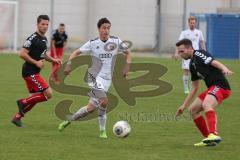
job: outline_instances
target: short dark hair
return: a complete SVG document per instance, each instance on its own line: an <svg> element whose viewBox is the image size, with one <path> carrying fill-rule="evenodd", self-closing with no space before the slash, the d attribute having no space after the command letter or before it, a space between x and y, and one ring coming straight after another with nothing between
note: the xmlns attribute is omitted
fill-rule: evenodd
<svg viewBox="0 0 240 160"><path fill-rule="evenodd" d="M99 19L99 20L97 24L97 27L99 28L103 25L101 24L107 23L111 25L111 22L106 18L103 18Z"/></svg>
<svg viewBox="0 0 240 160"><path fill-rule="evenodd" d="M40 23L42 19L43 20L48 20L49 21L50 20L48 15L39 15L37 19L37 23Z"/></svg>
<svg viewBox="0 0 240 160"><path fill-rule="evenodd" d="M59 26L65 27L65 24L64 23L60 23Z"/></svg>
<svg viewBox="0 0 240 160"><path fill-rule="evenodd" d="M186 39L183 39L177 42L176 45L178 47L181 45L183 45L187 47L192 47L193 49L192 45L192 41L188 39L184 38Z"/></svg>

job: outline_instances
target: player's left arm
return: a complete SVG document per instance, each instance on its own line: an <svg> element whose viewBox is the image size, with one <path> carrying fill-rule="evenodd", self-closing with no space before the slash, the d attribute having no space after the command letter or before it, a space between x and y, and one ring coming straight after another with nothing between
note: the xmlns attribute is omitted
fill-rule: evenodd
<svg viewBox="0 0 240 160"><path fill-rule="evenodd" d="M225 65L220 62L216 60L213 60L211 63L211 65L215 67L216 68L220 69L224 75L231 75L234 73L229 69L225 66Z"/></svg>
<svg viewBox="0 0 240 160"><path fill-rule="evenodd" d="M206 47L203 35L202 31L199 30L199 37L200 35L199 40L199 48L203 50L206 50Z"/></svg>
<svg viewBox="0 0 240 160"><path fill-rule="evenodd" d="M67 42L66 40L63 44L63 52L65 50L67 43Z"/></svg>
<svg viewBox="0 0 240 160"><path fill-rule="evenodd" d="M199 80L195 80L191 82L193 83L192 84L190 92L186 98L185 99L183 103L178 109L175 116L176 116L176 117L181 115L184 111L187 107L188 108L190 103L197 92L199 88Z"/></svg>
<svg viewBox="0 0 240 160"><path fill-rule="evenodd" d="M124 54L126 58L126 62L125 66L123 70L123 77L126 77L127 76L130 69L130 68L132 61L131 52L129 50L125 50L124 53Z"/></svg>
<svg viewBox="0 0 240 160"><path fill-rule="evenodd" d="M66 35L63 45L63 52L65 50L67 43L68 36Z"/></svg>
<svg viewBox="0 0 240 160"><path fill-rule="evenodd" d="M200 45L200 49L205 50L206 50L205 40L204 42L204 40L200 40L200 44L198 45Z"/></svg>

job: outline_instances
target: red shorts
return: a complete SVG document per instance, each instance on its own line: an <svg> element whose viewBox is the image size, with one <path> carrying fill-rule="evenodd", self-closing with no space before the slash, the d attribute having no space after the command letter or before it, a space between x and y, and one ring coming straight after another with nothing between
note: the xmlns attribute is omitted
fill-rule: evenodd
<svg viewBox="0 0 240 160"><path fill-rule="evenodd" d="M50 56L54 58L57 58L62 59L63 57L63 48L56 48L56 55L57 57L54 56L53 48L51 48L50 52Z"/></svg>
<svg viewBox="0 0 240 160"><path fill-rule="evenodd" d="M229 97L231 94L231 90L224 89L218 86L214 85L215 86L212 86L200 94L198 97L199 98L203 101L205 98L207 94L213 95L217 100L219 104L225 99Z"/></svg>
<svg viewBox="0 0 240 160"><path fill-rule="evenodd" d="M30 93L42 92L48 88L49 87L45 80L38 74L36 74L26 77L24 77L24 79L26 83L28 89Z"/></svg>

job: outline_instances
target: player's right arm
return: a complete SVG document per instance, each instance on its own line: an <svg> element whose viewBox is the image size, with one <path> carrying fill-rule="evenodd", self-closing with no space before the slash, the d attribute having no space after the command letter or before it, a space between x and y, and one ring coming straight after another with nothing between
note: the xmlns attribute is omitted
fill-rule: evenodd
<svg viewBox="0 0 240 160"><path fill-rule="evenodd" d="M68 61L65 67L64 72L65 75L69 75L71 71L71 66L72 60L81 54L81 51L78 49L76 50L70 54Z"/></svg>
<svg viewBox="0 0 240 160"><path fill-rule="evenodd" d="M187 107L188 108L190 103L197 92L199 88L199 80L194 80L196 81L192 81L192 86L190 92L186 98L185 99L183 103L178 109L176 113L176 116L180 116L184 111Z"/></svg>
<svg viewBox="0 0 240 160"><path fill-rule="evenodd" d="M53 52L53 58L56 58L57 57L55 44L55 40L52 39L51 41L51 45Z"/></svg>
<svg viewBox="0 0 240 160"><path fill-rule="evenodd" d="M76 50L72 53L70 55L67 63L65 67L64 72L65 75L69 75L71 71L71 66L72 60L78 56L82 53L87 53L91 51L90 42L89 40L88 42L83 45L83 46Z"/></svg>
<svg viewBox="0 0 240 160"><path fill-rule="evenodd" d="M200 31L199 35L200 33L200 37L199 48L203 50L206 50L206 46L205 43L202 32Z"/></svg>
<svg viewBox="0 0 240 160"><path fill-rule="evenodd" d="M176 47L175 52L172 57L173 58L176 60L180 58L180 55L179 57L177 49ZM184 31L182 31L178 39L179 41L185 38L184 33Z"/></svg>
<svg viewBox="0 0 240 160"><path fill-rule="evenodd" d="M38 68L43 68L44 65L43 60L41 60L37 61L30 57L29 54L29 50L25 49L27 48L22 48L20 51L19 55L21 58L29 63L36 65Z"/></svg>

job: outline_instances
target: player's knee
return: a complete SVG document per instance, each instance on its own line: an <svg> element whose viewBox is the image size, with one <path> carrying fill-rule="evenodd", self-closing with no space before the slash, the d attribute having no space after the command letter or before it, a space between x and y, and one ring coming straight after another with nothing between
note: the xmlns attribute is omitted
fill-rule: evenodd
<svg viewBox="0 0 240 160"><path fill-rule="evenodd" d="M108 99L106 98L104 98L100 100L100 106L104 108L106 108L108 104Z"/></svg>
<svg viewBox="0 0 240 160"><path fill-rule="evenodd" d="M50 88L46 90L42 93L47 97L47 99L53 98L52 97L52 90Z"/></svg>
<svg viewBox="0 0 240 160"><path fill-rule="evenodd" d="M188 109L190 114L192 118L196 117L197 114L198 116L198 111L195 107L191 107Z"/></svg>

